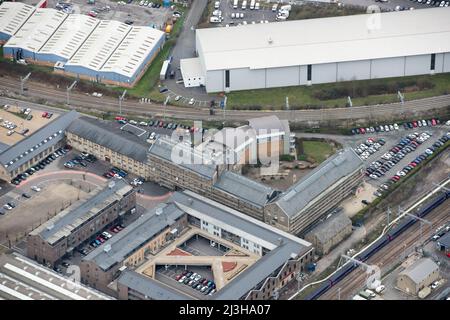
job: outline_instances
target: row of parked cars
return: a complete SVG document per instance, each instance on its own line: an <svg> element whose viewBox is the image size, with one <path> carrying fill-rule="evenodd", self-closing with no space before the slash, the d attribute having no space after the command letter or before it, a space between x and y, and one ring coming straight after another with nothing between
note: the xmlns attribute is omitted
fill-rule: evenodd
<svg viewBox="0 0 450 320"><path fill-rule="evenodd" d="M366 160L367 159L373 154L379 150L386 142L383 138L376 139L372 138L368 138L365 142L360 144L359 146L355 148L355 152L359 155L362 160Z"/></svg>
<svg viewBox="0 0 450 320"><path fill-rule="evenodd" d="M402 125L405 130L409 129L413 129L419 127L429 127L438 125L440 123L439 119L431 119L427 120L423 119L423 120L412 121L410 122L406 122L400 125L396 123L392 124L381 125L373 127L361 128L355 128L351 129L351 134L364 134L378 132L383 132L398 131Z"/></svg>
<svg viewBox="0 0 450 320"><path fill-rule="evenodd" d="M442 0L411 0L412 2L416 2L420 4L433 6L438 7L447 7L450 5L450 1Z"/></svg>
<svg viewBox="0 0 450 320"><path fill-rule="evenodd" d="M117 116L116 115L115 120L122 124L124 124L128 123L132 125L137 125L145 127L153 127L157 128L157 127L171 130L182 129L188 130L192 133L200 131L200 128L176 123L169 122L165 122L161 120L153 119L151 119L147 122L143 121L139 122L134 120L129 120L126 118L121 116ZM202 128L202 133L206 133L208 129ZM150 134L149 138L152 139L151 137L153 133L151 134ZM153 136L156 136L156 132L155 132Z"/></svg>
<svg viewBox="0 0 450 320"><path fill-rule="evenodd" d="M389 190L390 186L396 183L404 177L418 165L434 154L434 152L446 144L450 139L450 132L448 132L434 142L433 145L426 149L423 153L419 155L412 161L401 170L399 171L387 181L383 184L379 186L381 187L374 193L377 196L381 196L383 192ZM424 135L422 134L416 137L415 142L421 141L417 139L417 138L421 137L423 139Z"/></svg>
<svg viewBox="0 0 450 320"><path fill-rule="evenodd" d="M36 172L43 169L57 158L67 153L71 148L72 147L66 146L63 148L59 148L52 154L51 154L37 164L22 173L17 175L16 177L11 180L11 183L15 185L19 185L22 181L25 181L28 177L32 175Z"/></svg>
<svg viewBox="0 0 450 320"><path fill-rule="evenodd" d="M109 171L102 175L108 179L115 178L120 179L125 178L128 174L127 172L123 170L116 167L112 167Z"/></svg>
<svg viewBox="0 0 450 320"><path fill-rule="evenodd" d="M64 163L64 166L67 168L73 168L76 166L87 167L87 163L85 162L93 163L97 161L97 158L93 155L86 153L81 153L70 160Z"/></svg>
<svg viewBox="0 0 450 320"><path fill-rule="evenodd" d="M430 138L432 134L428 132L421 133L413 133L401 139L399 143L393 147L387 152L383 154L379 160L372 163L366 170L366 175L373 179L377 179L384 175L393 167L405 157L408 153L412 152L421 144Z"/></svg>
<svg viewBox="0 0 450 320"><path fill-rule="evenodd" d="M98 247L99 246L111 238L112 238L112 234L106 231L103 231L103 232L97 235L94 240L90 242L90 246L94 248ZM124 229L124 225L119 224L115 226L114 226L109 229L112 233L117 233Z"/></svg>
<svg viewBox="0 0 450 320"><path fill-rule="evenodd" d="M186 270L181 273L176 275L175 280L179 282L189 286L197 290L206 295L213 295L216 291L216 286L214 281L204 278L199 274Z"/></svg>

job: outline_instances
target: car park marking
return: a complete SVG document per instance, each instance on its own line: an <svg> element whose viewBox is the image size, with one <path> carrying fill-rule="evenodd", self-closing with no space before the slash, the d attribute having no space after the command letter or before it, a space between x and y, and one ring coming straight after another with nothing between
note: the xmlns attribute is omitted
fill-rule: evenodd
<svg viewBox="0 0 450 320"><path fill-rule="evenodd" d="M73 174L85 175L96 178L106 183L107 179L93 173L85 171L59 170L61 171L53 171L40 174L32 176L32 177L26 180L21 182L20 184L16 186L16 188L20 188L25 186L38 178L55 175L62 174L67 175L65 174L75 175ZM38 183L38 185L45 182L57 180L63 180L67 178L62 178L58 179L54 178L56 179L42 181L41 183Z"/></svg>

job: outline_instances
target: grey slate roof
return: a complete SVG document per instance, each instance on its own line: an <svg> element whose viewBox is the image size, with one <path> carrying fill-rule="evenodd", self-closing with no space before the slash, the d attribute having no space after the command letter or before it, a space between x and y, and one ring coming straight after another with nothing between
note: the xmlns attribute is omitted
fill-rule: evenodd
<svg viewBox="0 0 450 320"><path fill-rule="evenodd" d="M55 243L62 238L69 235L71 231L89 219L94 213L90 212L96 209L101 210L106 205L108 201L114 201L115 194L123 188L127 188L123 190L132 190L132 187L122 180L117 180L112 187L108 186L103 189L98 191L94 196L87 199L80 204L78 202L72 205L56 216L31 232L30 234L39 234L41 238L47 241L51 244Z"/></svg>
<svg viewBox="0 0 450 320"><path fill-rule="evenodd" d="M236 197L253 205L261 207L265 205L273 196L275 190L269 187L238 174L234 173L230 171L224 171L221 175L216 183L215 183L214 187L224 191Z"/></svg>
<svg viewBox="0 0 450 320"><path fill-rule="evenodd" d="M82 259L85 261L93 261L102 269L106 271L116 264L122 261L156 235L174 223L174 222L185 213L172 204L163 207L161 215L156 215L156 210L161 207L156 207L148 211L127 227L120 233L105 243L94 250ZM105 249L106 245L111 248L106 252Z"/></svg>
<svg viewBox="0 0 450 320"><path fill-rule="evenodd" d="M203 159L201 155L188 146L184 146L184 144L176 142L169 138L161 137L150 147L149 152L152 155L167 161L169 161L185 169L187 169L193 172L209 179L213 179L216 169L216 165L212 164L208 164L203 161L208 159ZM175 147L179 148L186 154L190 153L192 157L188 158L187 161L179 161L182 163L175 163L173 157L173 150ZM182 158L181 154L179 158Z"/></svg>
<svg viewBox="0 0 450 320"><path fill-rule="evenodd" d="M68 127L67 131L77 135L85 139L92 141L118 153L129 157L137 161L145 163L147 160L147 151L150 145L150 144L146 142L144 138L141 139L131 133L116 128L110 122L93 119L86 117L82 117L76 120Z"/></svg>
<svg viewBox="0 0 450 320"><path fill-rule="evenodd" d="M0 142L0 154L8 148L10 147L10 146L4 143Z"/></svg>
<svg viewBox="0 0 450 320"><path fill-rule="evenodd" d="M64 133L66 129L73 121L79 117L79 114L74 110L60 116L35 132L31 135L0 153L0 163L10 172L18 168L41 152L56 144L64 138Z"/></svg>
<svg viewBox="0 0 450 320"><path fill-rule="evenodd" d="M435 263L429 258L423 258L418 260L409 267L400 273L400 275L407 275L411 280L417 284L419 284L430 275L430 274L439 269L439 266Z"/></svg>
<svg viewBox="0 0 450 320"><path fill-rule="evenodd" d="M351 220L342 212L334 215L328 219L321 223L311 230L308 234L314 234L321 243L325 243L327 242L343 229L352 224Z"/></svg>
<svg viewBox="0 0 450 320"><path fill-rule="evenodd" d="M156 281L151 278L129 270L125 270L118 279L118 283L120 283L154 300L192 300L189 296L185 295L180 292L173 289L168 286Z"/></svg>
<svg viewBox="0 0 450 320"><path fill-rule="evenodd" d="M349 148L337 153L325 161L319 166L284 192L276 202L288 216L293 217L300 213L308 204L326 191L330 187L339 180L359 169L362 167L363 162L353 150Z"/></svg>

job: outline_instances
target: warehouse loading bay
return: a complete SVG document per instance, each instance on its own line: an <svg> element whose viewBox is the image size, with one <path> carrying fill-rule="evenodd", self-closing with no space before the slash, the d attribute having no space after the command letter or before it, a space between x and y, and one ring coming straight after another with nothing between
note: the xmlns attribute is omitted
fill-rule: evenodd
<svg viewBox="0 0 450 320"><path fill-rule="evenodd" d="M161 6L158 8L146 7L140 6L140 0L133 0L130 4L125 0L124 4L120 1L98 0L93 1L95 4L89 4L87 0L48 0L48 8L57 8L57 3L71 4L70 5L67 13L73 13L88 14L93 10L95 10L97 14L91 14L99 19L106 20L115 20L135 26L147 26L154 27L161 30L165 22L172 14L170 8L165 8ZM23 2L27 4L36 5L39 0L24 0ZM148 3L152 1L147 1Z"/></svg>

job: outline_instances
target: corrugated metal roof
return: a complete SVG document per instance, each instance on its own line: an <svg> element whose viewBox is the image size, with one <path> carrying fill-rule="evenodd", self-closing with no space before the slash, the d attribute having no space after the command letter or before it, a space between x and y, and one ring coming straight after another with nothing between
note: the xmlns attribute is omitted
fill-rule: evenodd
<svg viewBox="0 0 450 320"><path fill-rule="evenodd" d="M110 122L102 121L85 117L83 117L72 122L72 123L67 129L67 131L90 141L92 141L109 149L143 163L146 163L147 159L147 150L150 145L143 139L141 139L134 135L126 131L120 130L112 126Z"/></svg>
<svg viewBox="0 0 450 320"><path fill-rule="evenodd" d="M134 252L172 224L185 213L173 204L168 205L158 206L149 210L128 226L120 233L101 246L100 246L87 255L83 260L95 262L102 270L107 270L116 264L121 262ZM162 211L160 215L156 215L156 211L162 207ZM104 252L105 245L109 245L110 250Z"/></svg>
<svg viewBox="0 0 450 320"><path fill-rule="evenodd" d="M71 58L84 42L93 31L100 21L87 15L77 14L71 14L56 31L53 35L41 49L38 53L52 54L59 56L67 60Z"/></svg>
<svg viewBox="0 0 450 320"><path fill-rule="evenodd" d="M263 207L269 200L272 197L275 190L269 187L238 174L228 171L223 172L214 186L214 187L224 191L243 201L247 202L251 204L259 207Z"/></svg>
<svg viewBox="0 0 450 320"><path fill-rule="evenodd" d="M60 116L28 137L22 140L0 153L0 163L10 172L18 168L23 164L27 162L41 152L47 149L63 139L65 130L73 121L79 117L79 114L73 110Z"/></svg>
<svg viewBox="0 0 450 320"><path fill-rule="evenodd" d="M439 266L435 263L429 258L423 258L418 260L409 267L400 273L400 275L405 275L409 277L413 281L417 284L419 284L425 279L432 273L439 269Z"/></svg>
<svg viewBox="0 0 450 320"><path fill-rule="evenodd" d="M326 195L325 191L330 187L341 179L362 168L364 163L352 149L346 149L337 153L325 161L310 173L284 192L276 202L280 207L288 216L293 217L300 213L313 201L315 201L322 196Z"/></svg>
<svg viewBox="0 0 450 320"><path fill-rule="evenodd" d="M192 300L189 296L183 294L181 291L175 290L166 285L165 285L160 282L156 281L149 277L145 276L133 271L125 270L118 279L118 283L122 284L133 290L138 292L145 296L149 299L158 300Z"/></svg>
<svg viewBox="0 0 450 320"><path fill-rule="evenodd" d="M432 8L425 10L412 10L384 13L377 15L360 15L270 23L266 24L245 25L227 28L218 28L196 29L196 37L200 44L199 48L199 55L204 61L206 70L217 70L239 68L247 68L254 69L315 64L408 56L435 53L450 52L450 8Z"/></svg>
<svg viewBox="0 0 450 320"><path fill-rule="evenodd" d="M101 69L102 72L114 72L131 78L142 65L155 46L165 35L162 31L149 27L133 27L120 44Z"/></svg>
<svg viewBox="0 0 450 320"><path fill-rule="evenodd" d="M117 21L107 20L103 20L98 24L96 28L71 59L66 63L66 67L71 66L78 66L97 71L99 71L131 30L131 26L125 24Z"/></svg>
<svg viewBox="0 0 450 320"><path fill-rule="evenodd" d="M43 8L37 8L33 14L14 36L9 39L5 46L6 47L15 47L20 48L34 52L38 52L50 38L56 30L68 16L68 14L53 9Z"/></svg>
<svg viewBox="0 0 450 320"><path fill-rule="evenodd" d="M3 2L0 6L0 32L13 36L33 13L35 11L35 7L33 6L18 2Z"/></svg>

